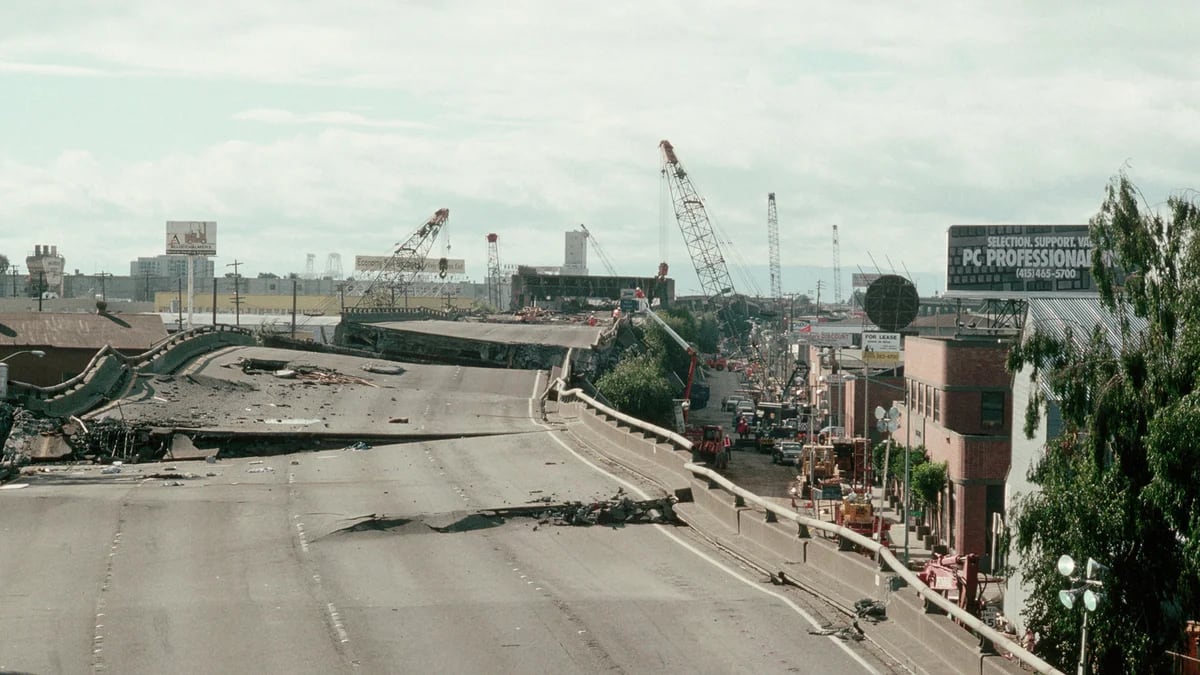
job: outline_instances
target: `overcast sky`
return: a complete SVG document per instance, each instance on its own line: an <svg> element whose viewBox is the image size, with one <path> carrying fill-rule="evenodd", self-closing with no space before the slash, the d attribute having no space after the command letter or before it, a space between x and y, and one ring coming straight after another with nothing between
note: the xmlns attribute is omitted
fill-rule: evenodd
<svg viewBox="0 0 1200 675"><path fill-rule="evenodd" d="M654 274L664 225L671 271L682 294L699 288L660 176L659 140L670 139L704 198L741 291L747 274L767 293L766 194L777 193L785 292L810 292L823 274L798 267L831 267L832 224L838 224L844 288L852 271L909 270L924 294L944 288L946 228L957 223L1083 223L1097 211L1107 180L1124 165L1152 203L1200 184L1200 50L1195 46L1200 4L1088 2L782 2L275 0L244 2L8 0L0 4L0 249L21 267L36 243L57 244L69 271L128 273L130 259L163 253L165 220L213 220L218 222L218 268L238 258L244 273L304 271L306 253L315 253L318 272L335 251L349 274L355 254L386 255L440 207L450 208L450 256L465 258L473 280L486 275L486 232L498 232L502 264L561 265L566 231L586 223L622 274Z"/></svg>

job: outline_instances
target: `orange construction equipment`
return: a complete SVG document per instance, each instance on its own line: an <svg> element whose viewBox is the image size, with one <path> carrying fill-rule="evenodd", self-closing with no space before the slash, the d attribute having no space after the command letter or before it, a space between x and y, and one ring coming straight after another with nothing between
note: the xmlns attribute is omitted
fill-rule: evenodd
<svg viewBox="0 0 1200 675"><path fill-rule="evenodd" d="M836 520L837 524L865 537L872 539L890 548L891 544L889 533L891 522L881 516L876 516L868 493L864 491L853 491L843 497L836 510ZM847 538L838 536L839 550L863 550Z"/></svg>
<svg viewBox="0 0 1200 675"><path fill-rule="evenodd" d="M702 428L699 440L693 442L692 452L694 462L704 462L719 470L723 470L728 466L729 458L729 451L725 444L724 429L718 425L706 425Z"/></svg>

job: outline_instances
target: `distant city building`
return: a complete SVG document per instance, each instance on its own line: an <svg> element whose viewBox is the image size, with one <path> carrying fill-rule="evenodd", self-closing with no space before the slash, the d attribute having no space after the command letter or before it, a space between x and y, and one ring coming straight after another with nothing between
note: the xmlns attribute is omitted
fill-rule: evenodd
<svg viewBox="0 0 1200 675"><path fill-rule="evenodd" d="M178 255L164 255L150 257L140 257L130 263L130 277L158 277L175 279L182 278L186 279L187 273L187 257ZM214 265L212 258L198 256L194 258L193 271L195 279L210 279L215 276Z"/></svg>
<svg viewBox="0 0 1200 675"><path fill-rule="evenodd" d="M36 245L34 254L26 258L26 265L29 275L30 284L39 290L43 295L52 293L54 297L61 297L63 293L63 273L65 265L65 258L57 252L57 245Z"/></svg>
<svg viewBox="0 0 1200 675"><path fill-rule="evenodd" d="M565 248L564 263L561 270L561 274L568 275L586 276L588 274L587 267L587 243L588 233L583 231L566 231L565 236Z"/></svg>

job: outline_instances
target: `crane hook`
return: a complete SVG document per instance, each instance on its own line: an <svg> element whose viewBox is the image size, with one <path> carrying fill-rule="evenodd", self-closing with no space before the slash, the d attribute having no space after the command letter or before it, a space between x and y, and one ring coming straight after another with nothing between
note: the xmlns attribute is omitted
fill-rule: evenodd
<svg viewBox="0 0 1200 675"><path fill-rule="evenodd" d="M444 278L447 276L448 268L448 259L445 257L441 257L438 262L439 276L440 278Z"/></svg>

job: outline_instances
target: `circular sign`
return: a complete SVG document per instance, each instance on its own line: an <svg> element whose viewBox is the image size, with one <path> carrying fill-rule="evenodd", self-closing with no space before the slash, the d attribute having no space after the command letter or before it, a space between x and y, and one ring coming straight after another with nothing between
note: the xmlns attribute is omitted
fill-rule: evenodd
<svg viewBox="0 0 1200 675"><path fill-rule="evenodd" d="M886 332L894 332L908 326L916 316L919 308L919 297L915 286L906 278L893 274L881 276L868 287L863 304L868 317L877 327Z"/></svg>

